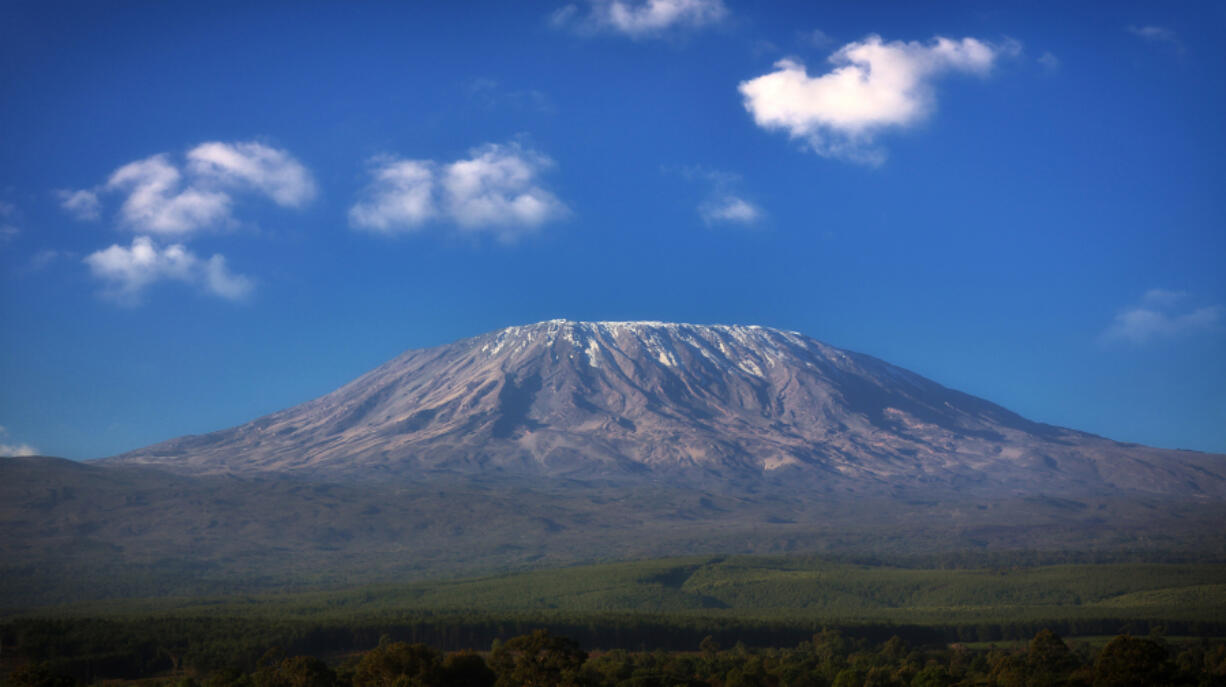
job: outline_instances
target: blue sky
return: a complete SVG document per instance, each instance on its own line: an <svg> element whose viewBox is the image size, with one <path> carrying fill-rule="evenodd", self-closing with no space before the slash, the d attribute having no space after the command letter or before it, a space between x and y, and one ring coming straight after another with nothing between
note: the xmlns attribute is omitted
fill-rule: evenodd
<svg viewBox="0 0 1226 687"><path fill-rule="evenodd" d="M750 3L731 0L577 1L532 3L6 3L0 14L0 450L91 459L176 436L224 428L325 393L406 349L436 345L501 327L552 318L758 324L796 330L832 344L872 354L1037 419L1138 443L1226 452L1226 51L1222 3L947 3Z"/></svg>

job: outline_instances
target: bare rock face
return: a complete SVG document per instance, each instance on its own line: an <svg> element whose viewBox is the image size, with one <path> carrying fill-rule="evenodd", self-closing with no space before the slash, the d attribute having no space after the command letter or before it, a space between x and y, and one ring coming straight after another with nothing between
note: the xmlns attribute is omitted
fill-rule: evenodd
<svg viewBox="0 0 1226 687"><path fill-rule="evenodd" d="M1212 499L1226 496L1226 456L1122 444L1080 432L1032 422L994 404L951 389L869 356L841 350L796 333L752 326L710 326L648 322L573 322L556 320L501 330L439 347L408 352L325 396L231 429L180 438L104 460L105 464L149 465L191 474L291 473L310 478L419 481L442 475L718 484L751 491L769 485L806 490L885 491L916 488L1024 494L1137 492Z"/></svg>

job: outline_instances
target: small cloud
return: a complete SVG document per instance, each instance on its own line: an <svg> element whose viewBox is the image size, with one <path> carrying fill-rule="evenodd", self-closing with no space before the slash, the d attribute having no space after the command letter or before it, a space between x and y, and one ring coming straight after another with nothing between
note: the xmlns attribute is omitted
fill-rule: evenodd
<svg viewBox="0 0 1226 687"><path fill-rule="evenodd" d="M814 48L822 49L827 48L833 45L837 42L834 38L821 29L813 29L802 33L803 42Z"/></svg>
<svg viewBox="0 0 1226 687"><path fill-rule="evenodd" d="M612 32L622 34L635 39L660 37L674 31L695 30L719 23L727 16L727 10L721 0L588 0L586 15L577 4L568 4L557 10L550 16L550 24L556 28L572 28L582 33Z"/></svg>
<svg viewBox="0 0 1226 687"><path fill-rule="evenodd" d="M350 224L355 228L389 234L411 232L434 220L452 224L462 231L489 231L502 240L513 240L545 223L563 218L569 214L568 208L539 182L540 175L555 164L547 156L515 143L507 144L488 144L470 151L470 158L443 164L428 160L406 160L383 156L371 161L372 182L362 191L362 197L349 211Z"/></svg>
<svg viewBox="0 0 1226 687"><path fill-rule="evenodd" d="M27 272L34 272L39 271L49 266L49 265L62 257L67 257L64 252L52 249L46 249L36 252L30 259L27 268Z"/></svg>
<svg viewBox="0 0 1226 687"><path fill-rule="evenodd" d="M405 160L381 155L369 161L372 179L362 193L362 199L349 209L349 220L352 227L390 234L414 230L438 215L435 198L435 164L428 160Z"/></svg>
<svg viewBox="0 0 1226 687"><path fill-rule="evenodd" d="M1060 59L1050 52L1045 51L1037 58L1037 62L1047 70L1053 72L1059 70L1062 64Z"/></svg>
<svg viewBox="0 0 1226 687"><path fill-rule="evenodd" d="M842 158L867 164L879 164L884 161L885 153L874 145L877 134L887 129L908 127L926 118L935 107L934 79L948 71L987 75L999 57L1018 55L1022 45L1011 38L996 46L971 37L958 40L938 37L928 44L896 41L887 43L874 34L863 41L847 44L828 57L834 68L817 77L810 77L804 65L790 58L778 61L773 72L739 84L745 107L760 128L784 131L820 155Z"/></svg>
<svg viewBox="0 0 1226 687"><path fill-rule="evenodd" d="M165 153L125 164L114 171L103 185L90 189L60 191L61 205L66 211L80 219L93 219L100 215L102 196L116 194L124 197L118 213L119 223L137 233L181 237L206 229L233 225L235 220L232 213L236 194L253 193L266 196L279 206L299 208L315 196L315 186L309 171L287 152L255 142L207 142L194 147L186 153L186 166L181 167Z"/></svg>
<svg viewBox="0 0 1226 687"><path fill-rule="evenodd" d="M1144 294L1139 303L1121 310L1100 337L1105 342L1123 341L1138 346L1161 340L1176 339L1219 328L1226 314L1226 308L1220 305L1211 305L1200 307L1183 307L1190 296L1185 292L1160 289L1151 289Z"/></svg>
<svg viewBox="0 0 1226 687"><path fill-rule="evenodd" d="M224 256L216 254L206 260L198 257L178 243L160 249L149 236L137 236L128 248L116 244L87 256L84 260L93 275L105 284L103 294L121 305L135 306L141 302L147 289L160 281L175 281L197 286L207 293L229 300L243 300L251 291L254 285L249 278L229 271Z"/></svg>
<svg viewBox="0 0 1226 687"><path fill-rule="evenodd" d="M504 88L497 81L487 78L477 78L468 84L468 96L472 102L486 109L505 109L546 114L554 114L556 109L551 100L545 93L534 89L517 90Z"/></svg>
<svg viewBox="0 0 1226 687"><path fill-rule="evenodd" d="M745 198L735 188L740 185L741 177L734 173L696 166L675 169L684 179L705 183L708 187L707 197L697 206L698 214L707 225L726 223L746 225L756 225L765 218L765 212L758 206ZM675 171L667 169L663 171Z"/></svg>
<svg viewBox="0 0 1226 687"><path fill-rule="evenodd" d="M100 216L101 210L101 204L97 194L91 190L61 190L56 192L61 201L61 207L67 212L78 220L87 221L97 220Z"/></svg>
<svg viewBox="0 0 1226 687"><path fill-rule="evenodd" d="M266 195L282 207L300 208L314 198L316 190L311 174L304 166L285 151L273 148L257 142L208 142L199 145L187 153L189 168L199 181L233 189L254 189Z"/></svg>
<svg viewBox="0 0 1226 687"><path fill-rule="evenodd" d="M577 17L580 11L579 7L574 4L568 4L559 8L550 14L549 21L550 25L556 29L562 29L570 26Z"/></svg>
<svg viewBox="0 0 1226 687"><path fill-rule="evenodd" d="M18 214L16 206L10 203L4 201L0 201L0 245L10 242L20 235L21 231L19 227L12 221L16 219Z"/></svg>
<svg viewBox="0 0 1226 687"><path fill-rule="evenodd" d="M107 191L127 194L119 213L122 222L135 231L166 235L178 235L191 233L200 229L229 222L232 200L228 194L217 190L205 190L192 186L182 187L182 172L171 163L166 155L156 155L149 158L126 164L113 172L103 188Z"/></svg>
<svg viewBox="0 0 1226 687"><path fill-rule="evenodd" d="M1145 26L1129 26L1125 29L1130 33L1148 42L1155 44L1164 44L1174 48L1179 52L1183 52L1184 47L1176 32L1172 29L1165 27L1150 25Z"/></svg>
<svg viewBox="0 0 1226 687"><path fill-rule="evenodd" d="M31 445L26 443L8 443L8 432L4 427L0 426L0 440L5 440L0 442L0 456L7 457L22 457L39 455L40 453L38 449Z"/></svg>
<svg viewBox="0 0 1226 687"><path fill-rule="evenodd" d="M762 212L758 207L735 195L726 195L705 201L699 208L700 216L709 224L721 222L739 223L748 225L757 223L762 218Z"/></svg>

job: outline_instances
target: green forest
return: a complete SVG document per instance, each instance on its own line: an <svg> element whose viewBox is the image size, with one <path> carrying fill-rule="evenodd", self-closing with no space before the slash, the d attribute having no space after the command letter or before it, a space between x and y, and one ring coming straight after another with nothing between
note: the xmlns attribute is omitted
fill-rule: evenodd
<svg viewBox="0 0 1226 687"><path fill-rule="evenodd" d="M1210 563L1130 563L1023 565L1001 560L978 566L891 566L803 557L716 556L633 561L463 579L251 595L116 600L6 612L0 622L0 665L8 685L66 685L116 681L201 686L520 685L1009 685L1226 685L1226 565Z"/></svg>

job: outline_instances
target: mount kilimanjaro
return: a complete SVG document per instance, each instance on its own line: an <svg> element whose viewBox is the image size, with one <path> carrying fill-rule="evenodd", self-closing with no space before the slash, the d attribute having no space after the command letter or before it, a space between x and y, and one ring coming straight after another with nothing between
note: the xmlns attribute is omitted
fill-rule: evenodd
<svg viewBox="0 0 1226 687"><path fill-rule="evenodd" d="M46 457L0 459L0 608L117 596L187 595L426 578L660 556L803 553L876 560L975 555L1024 555L1026 560L1226 558L1226 456L1142 447L1035 422L867 355L841 350L793 332L758 327L552 321L506 329L430 349L410 351L327 395L234 428L174 440L87 464Z"/></svg>
<svg viewBox="0 0 1226 687"><path fill-rule="evenodd" d="M286 473L314 479L422 480L444 475L557 477L620 482L664 479L675 483L754 487L771 484L820 489L880 490L949 488L989 493L1086 494L1124 491L1202 497L1226 496L1226 463L1222 456L1142 447L1030 421L995 404L951 389L870 356L842 350L796 333L755 326L711 326L649 322L577 322L555 320L509 328L434 348L409 351L330 394L231 429L175 439L105 460L104 464L155 466L186 474Z"/></svg>

